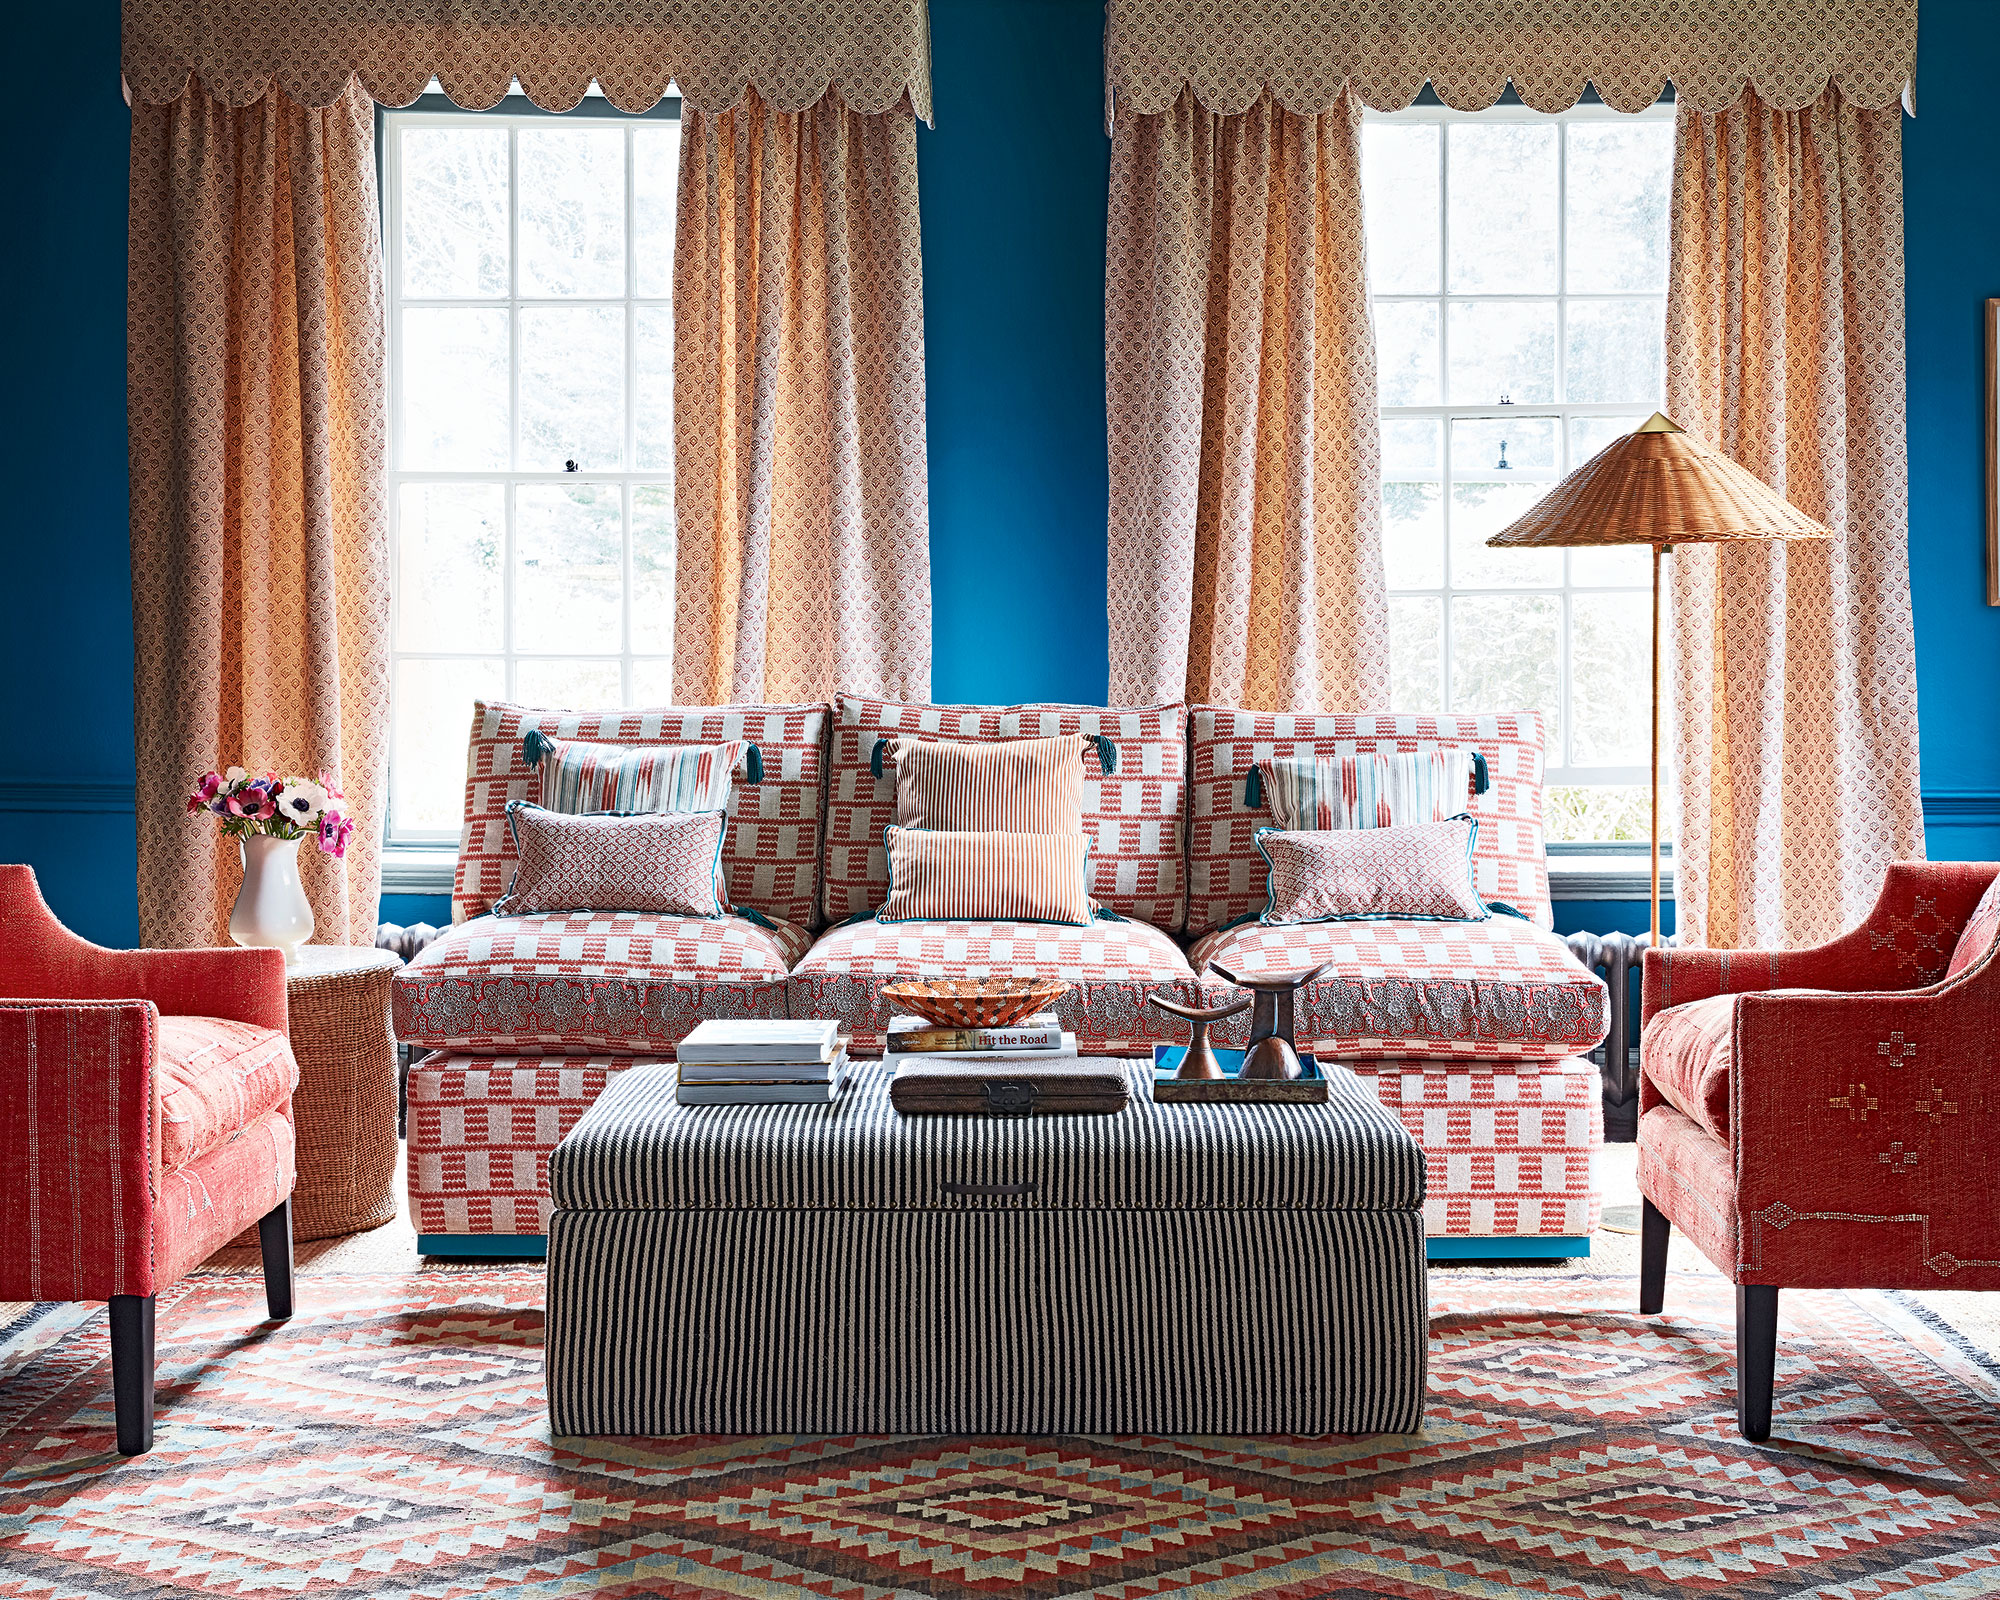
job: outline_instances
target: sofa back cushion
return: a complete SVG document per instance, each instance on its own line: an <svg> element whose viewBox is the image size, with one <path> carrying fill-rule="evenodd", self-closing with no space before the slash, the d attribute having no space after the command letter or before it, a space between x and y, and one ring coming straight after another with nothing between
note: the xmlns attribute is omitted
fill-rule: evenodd
<svg viewBox="0 0 2000 1600"><path fill-rule="evenodd" d="M1185 707L1177 705L1128 709L1063 705L949 706L898 703L845 695L837 698L830 744L823 874L823 912L829 923L881 907L889 889L883 831L896 821L896 770L885 762L878 776L874 756L877 740L907 737L979 742L1103 734L1115 747L1114 771L1105 772L1097 756L1085 754L1082 823L1090 848L1090 893L1103 908L1172 931L1181 928L1184 915L1182 832Z"/></svg>
<svg viewBox="0 0 2000 1600"><path fill-rule="evenodd" d="M804 926L811 920L815 900L828 707L812 704L658 708L606 711L544 710L501 702L475 701L469 743L464 819L454 881L453 916L459 922L485 913L505 894L516 864L505 812L510 801L533 798L521 741L530 728L551 738L635 747L706 746L738 741L757 744L762 764L761 782L737 781L730 790L723 864L730 900L780 920Z"/></svg>
<svg viewBox="0 0 2000 1600"><path fill-rule="evenodd" d="M1466 749L1484 755L1490 784L1484 793L1470 794L1463 809L1480 825L1473 858L1475 882L1483 900L1511 905L1544 929L1553 924L1545 858L1543 812L1544 727L1534 712L1448 715L1254 712L1211 706L1190 708L1187 929L1198 934L1265 908L1267 867L1254 842L1256 830L1275 821L1267 804L1245 801L1245 780L1253 767L1272 758Z"/></svg>

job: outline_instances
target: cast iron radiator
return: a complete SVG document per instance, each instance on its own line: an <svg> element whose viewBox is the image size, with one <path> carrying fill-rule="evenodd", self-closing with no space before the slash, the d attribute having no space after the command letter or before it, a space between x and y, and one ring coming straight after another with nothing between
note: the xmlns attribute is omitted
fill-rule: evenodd
<svg viewBox="0 0 2000 1600"><path fill-rule="evenodd" d="M1607 1142L1634 1142L1637 1134L1639 1065L1639 997L1637 989L1642 952L1652 944L1651 933L1636 935L1616 932L1600 935L1580 931L1565 937L1569 950L1584 966L1601 974L1607 986L1609 1030L1605 1041L1593 1055L1600 1067L1603 1085L1604 1133Z"/></svg>

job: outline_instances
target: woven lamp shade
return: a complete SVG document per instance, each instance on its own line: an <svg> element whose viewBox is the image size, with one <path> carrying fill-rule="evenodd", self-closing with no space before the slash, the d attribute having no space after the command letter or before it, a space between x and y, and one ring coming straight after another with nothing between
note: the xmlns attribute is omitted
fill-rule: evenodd
<svg viewBox="0 0 2000 1600"><path fill-rule="evenodd" d="M1642 428L1613 442L1559 484L1526 514L1486 542L1492 547L1564 547L1643 544L1655 546L1747 540L1828 538L1830 531L1803 513L1747 470L1656 413Z"/></svg>

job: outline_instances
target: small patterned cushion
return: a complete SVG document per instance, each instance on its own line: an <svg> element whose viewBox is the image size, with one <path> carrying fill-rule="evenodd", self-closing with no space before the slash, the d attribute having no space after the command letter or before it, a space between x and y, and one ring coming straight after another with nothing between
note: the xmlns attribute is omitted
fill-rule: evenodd
<svg viewBox="0 0 2000 1600"><path fill-rule="evenodd" d="M262 1115L285 1108L298 1080L298 1069L286 1035L272 1030L223 1018L161 1015L157 1026L157 1070L161 1107L161 1169L171 1173L241 1134Z"/></svg>
<svg viewBox="0 0 2000 1600"><path fill-rule="evenodd" d="M887 748L895 767L896 820L901 827L950 831L1037 834L1081 834L1085 751L1091 739L1079 733L1054 737L977 742L900 738Z"/></svg>
<svg viewBox="0 0 2000 1600"><path fill-rule="evenodd" d="M1730 1138L1731 1077L1733 1068L1733 1030L1738 996L1731 992L1659 1010L1644 1030L1641 1050L1643 1075L1669 1104L1726 1143Z"/></svg>
<svg viewBox="0 0 2000 1600"><path fill-rule="evenodd" d="M1374 829L1443 821L1464 813L1471 797L1473 755L1467 750L1431 750L1391 754L1275 757L1259 766L1276 826L1290 830Z"/></svg>
<svg viewBox="0 0 2000 1600"><path fill-rule="evenodd" d="M1083 926L1092 920L1088 881L1088 847L1085 835L915 830L892 826L886 830L885 845L890 865L890 888L876 920L884 923L972 919L995 919Z"/></svg>
<svg viewBox="0 0 2000 1600"><path fill-rule="evenodd" d="M514 916L563 911L608 911L713 917L729 912L721 870L721 851L727 825L726 811L569 815L517 801L507 809L519 861L510 891L494 908L496 915Z"/></svg>
<svg viewBox="0 0 2000 1600"><path fill-rule="evenodd" d="M726 807L735 771L752 745L740 740L709 746L638 747L548 737L532 729L524 737L524 758L533 769L526 799L555 813L705 812Z"/></svg>
<svg viewBox="0 0 2000 1600"><path fill-rule="evenodd" d="M1489 914L1474 885L1471 859L1478 826L1467 817L1407 826L1299 831L1260 828L1255 840L1269 865L1269 904L1260 921L1272 926L1340 920L1484 920Z"/></svg>
<svg viewBox="0 0 2000 1600"><path fill-rule="evenodd" d="M1983 895L1958 940L1946 972L1947 977L1955 976L1975 964L1992 946L2000 933L2000 876L1996 876Z"/></svg>

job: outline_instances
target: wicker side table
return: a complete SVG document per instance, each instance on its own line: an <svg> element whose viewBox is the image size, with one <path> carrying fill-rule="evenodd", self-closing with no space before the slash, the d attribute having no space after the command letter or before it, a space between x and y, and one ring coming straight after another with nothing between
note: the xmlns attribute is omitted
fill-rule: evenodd
<svg viewBox="0 0 2000 1600"><path fill-rule="evenodd" d="M383 1225L396 1215L393 1181L398 1152L396 1064L390 1020L392 979L402 963L393 952L371 948L306 945L288 974L289 1032L301 1079L292 1101L297 1138L297 1180L293 1203L293 1236L303 1241L353 1233Z"/></svg>

